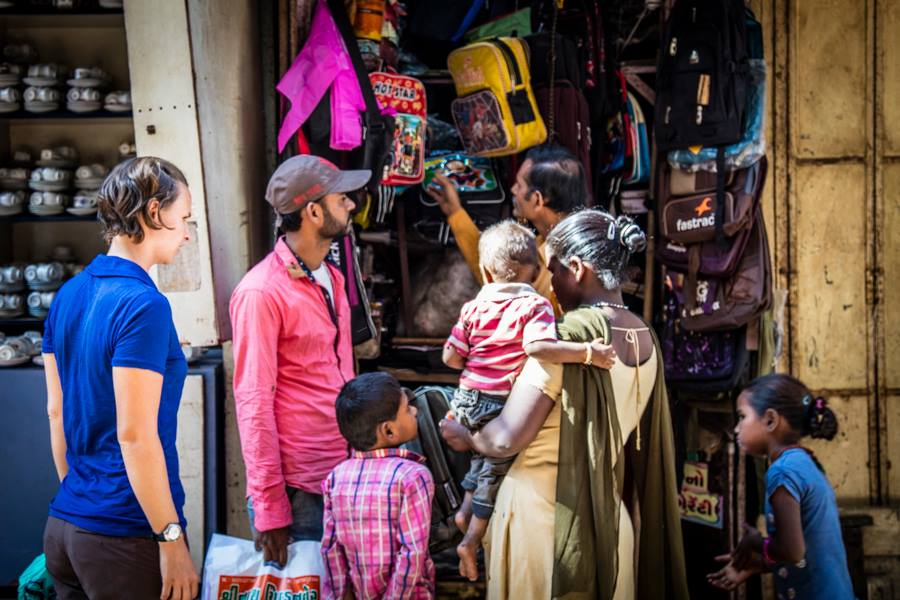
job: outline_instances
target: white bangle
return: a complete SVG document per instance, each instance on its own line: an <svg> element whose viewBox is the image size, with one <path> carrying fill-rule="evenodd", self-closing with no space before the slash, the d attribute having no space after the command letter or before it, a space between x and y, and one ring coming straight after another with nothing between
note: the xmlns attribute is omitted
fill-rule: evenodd
<svg viewBox="0 0 900 600"><path fill-rule="evenodd" d="M591 343L587 342L584 344L586 351L586 357L583 364L586 365L591 365L592 361L593 349Z"/></svg>

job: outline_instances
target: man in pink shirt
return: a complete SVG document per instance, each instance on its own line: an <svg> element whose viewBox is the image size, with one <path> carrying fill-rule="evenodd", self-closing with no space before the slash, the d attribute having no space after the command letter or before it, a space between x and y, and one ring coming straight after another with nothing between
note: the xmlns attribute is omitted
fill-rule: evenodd
<svg viewBox="0 0 900 600"><path fill-rule="evenodd" d="M327 160L309 155L290 158L279 166L269 181L265 197L275 210L277 223L284 235L278 239L272 252L246 274L233 293L230 304L235 362L234 389L238 424L247 476L248 511L258 550L263 550L265 560L284 565L289 541L322 539L323 503L320 484L333 468L349 455L348 445L339 432L335 414L335 400L343 385L354 376L349 306L344 289L344 278L337 268L325 260L333 239L347 232L355 204L345 193L364 187L371 175L369 170L341 171Z"/></svg>

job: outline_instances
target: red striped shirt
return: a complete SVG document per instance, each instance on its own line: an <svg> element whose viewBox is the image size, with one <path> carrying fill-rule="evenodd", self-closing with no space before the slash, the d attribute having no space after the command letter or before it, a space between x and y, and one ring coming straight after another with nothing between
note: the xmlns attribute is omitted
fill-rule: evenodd
<svg viewBox="0 0 900 600"><path fill-rule="evenodd" d="M531 342L556 339L555 320L552 306L549 300L540 295L529 284L513 283L491 283L483 286L477 297L463 306L459 319L446 343L467 361L460 378L460 388L475 389L488 394L502 396L507 396L527 357L523 347Z"/></svg>

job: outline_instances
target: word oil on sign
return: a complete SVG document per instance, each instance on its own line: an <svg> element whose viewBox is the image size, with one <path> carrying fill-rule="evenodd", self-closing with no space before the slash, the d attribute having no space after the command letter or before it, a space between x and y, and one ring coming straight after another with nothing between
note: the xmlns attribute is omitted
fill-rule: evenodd
<svg viewBox="0 0 900 600"><path fill-rule="evenodd" d="M217 600L320 600L320 576L303 576L282 578L267 574L258 576L236 576L224 575L220 577L216 596Z"/></svg>
<svg viewBox="0 0 900 600"><path fill-rule="evenodd" d="M681 491L679 497L679 504L682 520L722 529L722 509L723 503L721 495L709 493L708 488L709 469L707 463L687 461L684 466L684 477Z"/></svg>

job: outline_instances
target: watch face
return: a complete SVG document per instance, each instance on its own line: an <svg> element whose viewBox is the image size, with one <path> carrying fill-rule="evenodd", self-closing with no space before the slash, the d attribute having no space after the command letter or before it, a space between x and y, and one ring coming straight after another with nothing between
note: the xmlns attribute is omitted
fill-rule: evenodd
<svg viewBox="0 0 900 600"><path fill-rule="evenodd" d="M162 534L166 541L176 541L181 537L182 533L182 529L180 525L172 523L168 525L164 530Z"/></svg>

